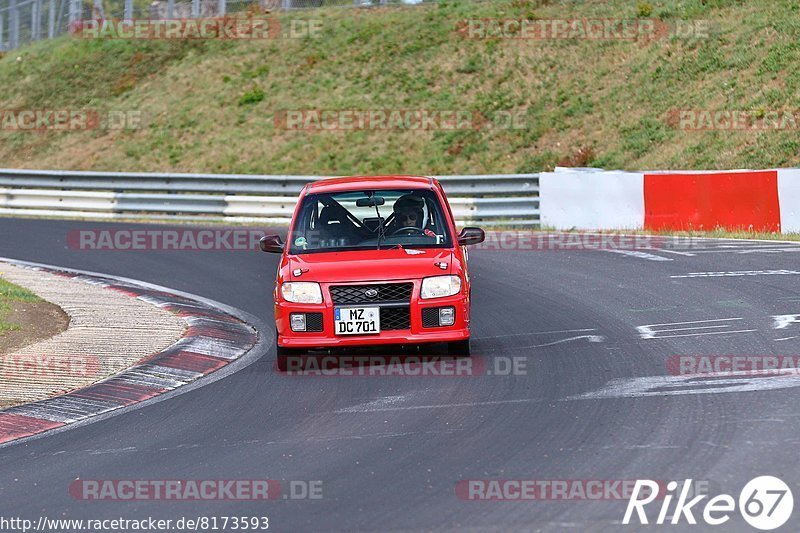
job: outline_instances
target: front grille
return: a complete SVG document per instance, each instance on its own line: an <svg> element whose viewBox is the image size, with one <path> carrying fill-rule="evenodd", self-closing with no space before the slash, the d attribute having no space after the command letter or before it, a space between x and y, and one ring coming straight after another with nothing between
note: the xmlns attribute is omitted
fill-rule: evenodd
<svg viewBox="0 0 800 533"><path fill-rule="evenodd" d="M433 308L422 308L422 324L424 328L439 327L439 310L438 306Z"/></svg>
<svg viewBox="0 0 800 533"><path fill-rule="evenodd" d="M338 305L359 304L371 304L391 302L409 302L413 287L413 283L397 283L395 284L355 285L343 285L330 287L330 292L333 303ZM377 290L377 295L369 298L365 293L369 290Z"/></svg>
<svg viewBox="0 0 800 533"><path fill-rule="evenodd" d="M403 330L410 329L410 307L382 307L380 310L380 326L382 331L387 330Z"/></svg>
<svg viewBox="0 0 800 533"><path fill-rule="evenodd" d="M323 313L306 313L306 332L319 332L323 331Z"/></svg>

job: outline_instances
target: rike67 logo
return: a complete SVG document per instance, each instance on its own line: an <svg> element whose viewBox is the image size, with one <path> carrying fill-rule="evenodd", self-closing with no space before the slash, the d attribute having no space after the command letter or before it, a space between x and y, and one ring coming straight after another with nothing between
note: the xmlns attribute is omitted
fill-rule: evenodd
<svg viewBox="0 0 800 533"><path fill-rule="evenodd" d="M760 530L773 530L785 524L791 515L793 508L793 495L788 485L778 478L771 476L760 476L749 481L742 490L738 499L739 512L749 525ZM694 512L698 513L706 524L714 526L722 525L729 521L737 503L733 496L726 494L717 495L701 505L700 504L708 495L702 494L689 499L692 483L692 479L687 479L680 487L680 494L676 493L679 485L676 481L670 481L667 485L667 492L661 501L661 505L655 524L662 525L668 523L674 525L683 522L694 525L697 521ZM649 524L644 508L659 497L658 482L650 480L637 480L627 506L622 524L629 525L635 511L639 524ZM672 501L677 496L675 507L671 509ZM670 513L671 517L667 523Z"/></svg>

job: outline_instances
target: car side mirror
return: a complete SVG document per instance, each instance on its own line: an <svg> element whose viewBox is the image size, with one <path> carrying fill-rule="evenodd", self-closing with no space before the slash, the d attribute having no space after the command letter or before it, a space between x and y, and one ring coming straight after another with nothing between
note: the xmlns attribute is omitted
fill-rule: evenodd
<svg viewBox="0 0 800 533"><path fill-rule="evenodd" d="M261 250L264 252L273 253L283 253L285 246L279 235L268 235L261 238L259 242Z"/></svg>
<svg viewBox="0 0 800 533"><path fill-rule="evenodd" d="M485 233L483 229L476 227L464 227L458 236L458 244L462 246L478 244L485 240Z"/></svg>

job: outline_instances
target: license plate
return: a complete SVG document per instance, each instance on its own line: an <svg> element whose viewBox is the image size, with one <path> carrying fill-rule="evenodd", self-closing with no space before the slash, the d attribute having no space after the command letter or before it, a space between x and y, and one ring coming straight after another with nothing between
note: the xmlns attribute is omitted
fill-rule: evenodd
<svg viewBox="0 0 800 533"><path fill-rule="evenodd" d="M347 307L349 308L335 308L335 334L340 335L375 334L380 333L380 315L378 307L356 308Z"/></svg>

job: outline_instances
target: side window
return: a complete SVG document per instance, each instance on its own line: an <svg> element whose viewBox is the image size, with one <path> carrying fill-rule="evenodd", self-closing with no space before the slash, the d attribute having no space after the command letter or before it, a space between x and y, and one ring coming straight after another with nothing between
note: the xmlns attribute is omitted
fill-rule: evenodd
<svg viewBox="0 0 800 533"><path fill-rule="evenodd" d="M429 225L434 228L438 230L438 209L434 208L434 204L430 198L426 198L426 202L429 214Z"/></svg>
<svg viewBox="0 0 800 533"><path fill-rule="evenodd" d="M308 230L311 231L315 230L317 226L318 217L319 215L318 211L319 207L319 203L315 201L309 210L309 218L307 226Z"/></svg>

